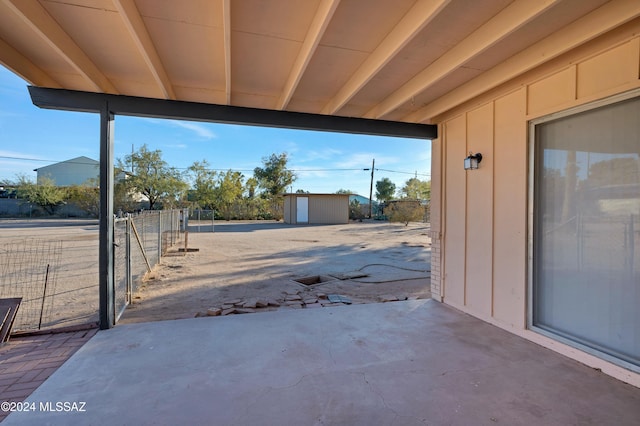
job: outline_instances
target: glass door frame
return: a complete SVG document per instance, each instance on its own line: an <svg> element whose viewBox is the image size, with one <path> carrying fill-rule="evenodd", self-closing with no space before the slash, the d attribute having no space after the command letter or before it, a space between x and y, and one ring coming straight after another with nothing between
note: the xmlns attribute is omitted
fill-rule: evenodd
<svg viewBox="0 0 640 426"><path fill-rule="evenodd" d="M640 366L628 362L564 336L534 325L534 292L535 278L534 260L537 237L536 217L537 201L537 189L536 185L537 171L537 139L536 126L558 119L572 116L590 110L610 105L627 100L640 97L640 89L635 89L630 91L587 103L561 111L536 118L528 121L528 191L527 222L528 226L527 235L527 303L527 329L567 345L635 372L640 373Z"/></svg>

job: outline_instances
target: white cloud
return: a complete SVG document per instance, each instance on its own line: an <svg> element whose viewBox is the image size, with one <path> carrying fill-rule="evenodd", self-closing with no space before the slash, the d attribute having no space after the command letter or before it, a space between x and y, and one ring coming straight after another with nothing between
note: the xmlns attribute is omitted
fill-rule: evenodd
<svg viewBox="0 0 640 426"><path fill-rule="evenodd" d="M376 167L383 167L384 165L395 164L400 161L398 157L377 155L374 153L355 153L335 163L336 167L345 168L370 168L373 160L375 157Z"/></svg>
<svg viewBox="0 0 640 426"><path fill-rule="evenodd" d="M183 121L168 119L163 119L142 117L138 119L157 125L167 125L172 127L176 127L194 132L198 137L205 139L213 139L218 136L204 124L195 122L187 121Z"/></svg>
<svg viewBox="0 0 640 426"><path fill-rule="evenodd" d="M310 150L305 153L304 158L300 158L299 161L306 162L321 160L328 160L341 155L343 151L331 148L326 148L318 151L314 150Z"/></svg>
<svg viewBox="0 0 640 426"><path fill-rule="evenodd" d="M171 121L172 124L176 126L193 132L199 137L206 139L213 139L217 137L215 133L210 130L206 125L201 124L192 122L178 121Z"/></svg>
<svg viewBox="0 0 640 426"><path fill-rule="evenodd" d="M163 145L168 148L173 148L184 149L188 148L188 145L183 143L180 143L176 144L169 144Z"/></svg>

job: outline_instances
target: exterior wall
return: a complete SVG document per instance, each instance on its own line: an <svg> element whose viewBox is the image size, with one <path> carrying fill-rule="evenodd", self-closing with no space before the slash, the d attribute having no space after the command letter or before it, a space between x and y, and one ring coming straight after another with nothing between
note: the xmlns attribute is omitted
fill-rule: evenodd
<svg viewBox="0 0 640 426"><path fill-rule="evenodd" d="M309 221L304 224L345 224L349 222L349 194L286 194L284 201L284 223L297 224L296 200L298 196L308 198L308 217Z"/></svg>
<svg viewBox="0 0 640 426"><path fill-rule="evenodd" d="M624 29L601 37L578 49L504 85L482 95L439 118L440 138L433 143L432 222L432 294L454 307L578 360L636 386L640 386L640 375L527 329L528 207L528 121L533 119L640 87L640 22L636 21ZM483 153L479 169L470 171L463 170L463 160L470 151Z"/></svg>
<svg viewBox="0 0 640 426"><path fill-rule="evenodd" d="M68 186L85 184L90 179L97 179L99 174L99 162L86 157L79 157L73 159L43 167L37 169L37 175L38 179L45 177L52 179L57 186Z"/></svg>
<svg viewBox="0 0 640 426"><path fill-rule="evenodd" d="M288 224L296 223L295 201L293 196L285 196L284 199L283 215L283 219L284 223L290 223Z"/></svg>
<svg viewBox="0 0 640 426"><path fill-rule="evenodd" d="M346 195L311 195L309 198L309 224L344 224L349 222L349 196L345 194Z"/></svg>

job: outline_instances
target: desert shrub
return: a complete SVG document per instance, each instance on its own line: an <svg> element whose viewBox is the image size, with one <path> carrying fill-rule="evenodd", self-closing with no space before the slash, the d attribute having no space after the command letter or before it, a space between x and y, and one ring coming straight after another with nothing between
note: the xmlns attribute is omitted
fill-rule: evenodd
<svg viewBox="0 0 640 426"><path fill-rule="evenodd" d="M424 206L421 205L419 201L408 200L406 201L397 201L390 204L387 209L386 212L391 222L399 222L404 223L406 227L410 221L422 221L424 217L425 211Z"/></svg>

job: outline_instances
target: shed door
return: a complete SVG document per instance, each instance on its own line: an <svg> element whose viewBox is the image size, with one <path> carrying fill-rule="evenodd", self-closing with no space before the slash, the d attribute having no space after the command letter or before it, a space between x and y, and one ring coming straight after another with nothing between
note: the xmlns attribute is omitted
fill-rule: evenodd
<svg viewBox="0 0 640 426"><path fill-rule="evenodd" d="M308 223L308 197L296 197L297 203L297 209L296 223Z"/></svg>

